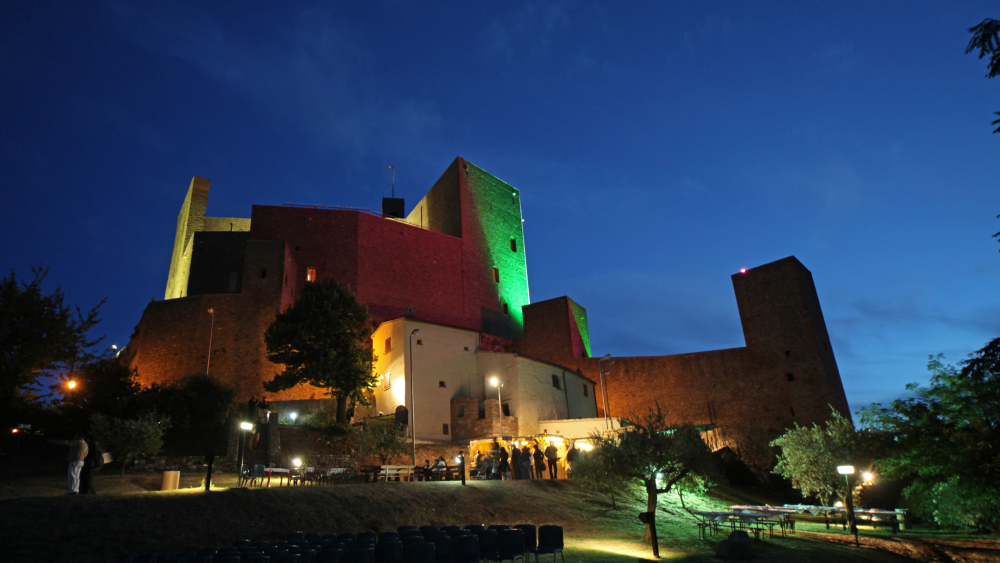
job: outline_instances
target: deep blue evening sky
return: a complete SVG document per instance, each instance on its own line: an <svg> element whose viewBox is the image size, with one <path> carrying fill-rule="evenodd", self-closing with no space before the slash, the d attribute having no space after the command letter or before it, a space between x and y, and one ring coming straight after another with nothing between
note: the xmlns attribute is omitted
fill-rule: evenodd
<svg viewBox="0 0 1000 563"><path fill-rule="evenodd" d="M307 203L378 208L389 187L389 164L410 209L458 154L521 189L532 301L569 295L589 310L594 355L658 355L744 346L730 274L793 254L813 272L851 408L900 396L907 381L926 382L926 356L941 353L955 362L1000 334L1000 247L990 235L1000 229L1000 135L991 135L992 112L1000 110L1000 81L985 79L986 62L963 54L971 27L987 17L1000 18L997 2L658 2L318 2L142 2L10 2L0 7L0 235L4 239L0 267L27 276L31 264L44 263L70 300L89 307L107 295L101 328L110 343L124 344L151 296L163 297L178 210L193 174L213 179L208 214L249 217L251 204Z"/></svg>

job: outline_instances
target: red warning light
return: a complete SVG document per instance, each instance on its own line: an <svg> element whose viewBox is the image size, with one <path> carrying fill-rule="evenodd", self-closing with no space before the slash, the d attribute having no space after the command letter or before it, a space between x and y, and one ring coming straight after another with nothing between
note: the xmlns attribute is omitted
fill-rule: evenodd
<svg viewBox="0 0 1000 563"><path fill-rule="evenodd" d="M740 271L740 273L746 273L747 270L744 268L743 267Z"/></svg>

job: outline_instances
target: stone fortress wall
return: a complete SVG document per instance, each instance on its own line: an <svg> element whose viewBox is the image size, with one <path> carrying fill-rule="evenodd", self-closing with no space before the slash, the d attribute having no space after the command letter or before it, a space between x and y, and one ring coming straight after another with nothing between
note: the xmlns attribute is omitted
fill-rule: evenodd
<svg viewBox="0 0 1000 563"><path fill-rule="evenodd" d="M378 322L405 317L480 332L480 350L511 352L567 368L599 383L592 391L600 416L604 413L598 361L592 355L586 310L567 296L530 304L518 191L459 156L412 211L406 221L351 209L291 206L252 206L251 219L205 218L209 181L195 176L182 205L166 291L167 300L150 302L120 358L139 370L142 384L167 383L206 370L211 330L211 372L237 386L241 398L264 394L262 385L281 369L267 360L262 335L276 313L291 305L309 276L334 278L350 286ZM829 405L851 418L811 274L793 256L732 276L746 344L743 348L662 356L615 358L606 379L610 415L625 417L659 403L671 421L753 429L772 437L795 423L808 424L829 418ZM325 399L324 391L305 385L268 396L273 400Z"/></svg>

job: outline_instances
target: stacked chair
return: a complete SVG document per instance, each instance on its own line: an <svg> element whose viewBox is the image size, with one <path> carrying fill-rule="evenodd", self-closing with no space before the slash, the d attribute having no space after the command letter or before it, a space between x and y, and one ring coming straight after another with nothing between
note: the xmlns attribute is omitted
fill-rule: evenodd
<svg viewBox="0 0 1000 563"><path fill-rule="evenodd" d="M281 542L238 540L230 547L192 547L179 554L131 554L120 559L118 563L469 563L526 561L530 553L534 555L537 563L539 555L552 554L555 563L555 554L563 555L563 532L561 526L521 524L515 526L470 524L466 526L400 526L396 531L329 534L294 532Z"/></svg>

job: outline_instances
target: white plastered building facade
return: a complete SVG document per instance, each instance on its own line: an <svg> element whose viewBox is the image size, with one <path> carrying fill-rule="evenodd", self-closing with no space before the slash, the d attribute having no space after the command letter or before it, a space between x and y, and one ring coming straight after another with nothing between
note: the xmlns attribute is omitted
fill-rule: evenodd
<svg viewBox="0 0 1000 563"><path fill-rule="evenodd" d="M372 336L373 349L377 357L374 370L381 377L373 393L373 411L391 415L401 407L413 413L417 440L441 442L452 442L451 400L460 397L471 397L478 401L481 418L485 400L498 398L497 387L490 384L494 377L502 384L499 397L505 415L517 418L519 436L540 433L539 420L587 419L597 416L594 382L569 368L512 353L481 350L479 332L411 319L403 317L382 323ZM415 382L411 391L411 373Z"/></svg>

